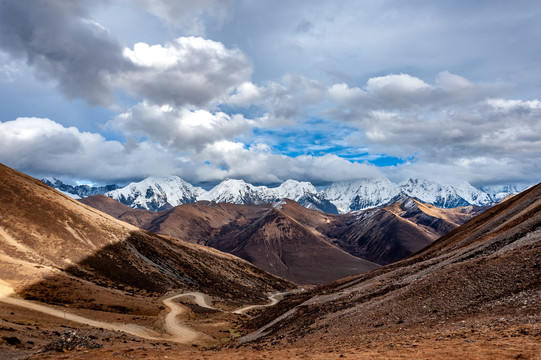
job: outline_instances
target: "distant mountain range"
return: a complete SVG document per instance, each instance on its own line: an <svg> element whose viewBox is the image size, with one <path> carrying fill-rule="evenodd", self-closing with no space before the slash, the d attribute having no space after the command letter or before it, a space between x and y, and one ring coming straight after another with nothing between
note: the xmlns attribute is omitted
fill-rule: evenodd
<svg viewBox="0 0 541 360"><path fill-rule="evenodd" d="M241 180L227 179L208 191L195 186L176 176L168 177L150 177L138 182L133 182L124 187L113 185L94 187L86 185L70 186L54 178L42 179L43 182L75 198L81 198L93 195L103 194L133 208L157 211L169 209L179 205L204 200L220 203L246 204L250 205L274 203L286 198L294 200L306 208L329 213L340 214L382 206L390 204L404 196L442 208L450 208L469 205L482 206L496 203L508 196L520 192L523 188L512 185L476 188L468 183L448 185L420 179L409 179L397 185L386 178L362 179L354 181L334 183L319 192L311 183L288 180L276 187L255 186Z"/></svg>
<svg viewBox="0 0 541 360"><path fill-rule="evenodd" d="M109 185L97 187L86 185L77 185L75 186L63 183L63 182L55 178L45 178L40 180L47 185L54 188L71 197L77 199L100 194L104 194L110 191L114 190L119 189L119 185Z"/></svg>

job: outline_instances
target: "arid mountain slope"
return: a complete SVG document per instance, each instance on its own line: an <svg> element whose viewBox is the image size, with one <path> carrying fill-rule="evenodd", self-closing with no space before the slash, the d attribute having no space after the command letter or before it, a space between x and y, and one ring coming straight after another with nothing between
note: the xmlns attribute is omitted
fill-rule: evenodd
<svg viewBox="0 0 541 360"><path fill-rule="evenodd" d="M158 213L142 210L128 210L121 204L114 206L112 200L100 195L80 200L87 204L149 231L171 236L195 243L207 245L238 256L274 274L302 284L319 284L372 269L368 262L355 260L342 251L376 264L387 264L401 259L421 249L440 236L466 221L483 209L471 206L451 209L441 209L420 203L412 199L404 198L386 207L373 209L342 215L327 214L306 208L291 200L286 200L276 207L269 205L242 205L208 202L181 205Z"/></svg>
<svg viewBox="0 0 541 360"><path fill-rule="evenodd" d="M541 336L541 212L541 188L540 184L496 206L442 237L417 254L369 273L340 280L288 301L281 305L282 310L271 309L252 325L255 329L271 318L275 320L258 331L244 338L252 347L256 341L261 346L291 347L332 346L343 348L368 349L376 347L411 349L414 343L454 342L455 337L462 338L459 348L477 342L503 339L512 336L527 345L522 350L539 354L541 343L534 338ZM537 351L532 351L532 343L537 343Z"/></svg>
<svg viewBox="0 0 541 360"><path fill-rule="evenodd" d="M209 246L240 257L269 272L304 285L313 284L321 284L344 277L369 271L379 266L365 260L354 257L329 243L324 235L291 217L286 211L293 214L315 214L320 216L320 212L306 209L294 201L287 200L279 210L270 205L241 205L224 203L204 202L182 205L161 213L145 224L144 228L157 233L170 235ZM137 212L124 213L120 218L133 224L132 216L140 216L141 209ZM298 212L290 211L294 207Z"/></svg>
<svg viewBox="0 0 541 360"><path fill-rule="evenodd" d="M209 241L209 237L218 229L232 223L242 226L253 219L257 218L271 210L272 205L242 205L201 201L196 203L184 204L162 212L155 212L139 209L132 209L117 201L102 195L97 195L78 200L79 201L131 224L155 233L171 236L196 244L205 244Z"/></svg>
<svg viewBox="0 0 541 360"><path fill-rule="evenodd" d="M243 205L208 202L199 202L192 204L185 204L159 213L145 212L141 210L128 211L118 216L121 219L140 226L150 231L185 239L198 244L203 244L240 257L269 272L304 285L321 284L344 277L369 271L378 267L378 265L353 256L331 244L323 234L311 227L307 226L307 214L320 217L323 213L307 209L288 199L279 210L270 205ZM112 206L104 207L104 203L109 204L111 200L102 201L104 196L97 196L81 200L106 211ZM299 217L304 225L286 213L286 211Z"/></svg>
<svg viewBox="0 0 541 360"><path fill-rule="evenodd" d="M294 219L277 209L272 209L263 216L244 226L230 227L225 227L207 243L208 245L238 256L269 272L291 280L300 284L322 284L340 278L373 270L380 266L353 256L330 244L323 235L300 224Z"/></svg>
<svg viewBox="0 0 541 360"><path fill-rule="evenodd" d="M61 300L62 293L81 291L80 304L91 292L104 292L115 293L118 299L124 295L112 289L125 290L134 294L152 294L159 295L171 290L196 289L205 293L240 302L266 301L267 293L292 288L291 284L262 271L242 260L209 248L187 243L176 239L157 236L120 221L76 201L46 186L39 181L4 166L0 164L0 279L17 291L44 301L50 295L54 295L57 302ZM49 286L52 282L63 283L66 288L56 293L53 287Z"/></svg>
<svg viewBox="0 0 541 360"><path fill-rule="evenodd" d="M84 198L80 199L79 198L79 202L90 206L114 217L119 218L123 214L127 212L133 212L133 209L126 205L120 202L108 197L104 195L99 194Z"/></svg>
<svg viewBox="0 0 541 360"><path fill-rule="evenodd" d="M431 243L439 237L447 233L470 219L477 214L481 213L487 208L468 206L447 209L443 209L421 203L416 200L404 197L394 203L382 208L376 208L345 215L345 226L332 229L326 233L337 246L354 255L382 265L388 264L404 258L418 251Z"/></svg>

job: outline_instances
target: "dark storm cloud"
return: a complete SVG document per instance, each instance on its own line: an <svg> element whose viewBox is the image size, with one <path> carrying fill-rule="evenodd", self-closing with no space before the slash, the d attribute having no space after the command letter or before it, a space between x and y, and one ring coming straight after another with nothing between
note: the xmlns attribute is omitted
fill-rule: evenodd
<svg viewBox="0 0 541 360"><path fill-rule="evenodd" d="M162 45L135 44L133 50L121 46L103 26L91 20L84 2L63 0L24 0L2 2L0 6L0 48L15 58L23 59L35 70L38 77L56 80L59 88L69 99L82 98L92 105L112 105L114 98L113 90L119 88L139 99L145 99L158 104L193 105L202 106L225 94L233 87L249 79L252 69L250 62L240 49L229 49L220 43L198 37L180 37ZM101 2L93 2L93 7Z"/></svg>
<svg viewBox="0 0 541 360"><path fill-rule="evenodd" d="M59 88L68 98L82 98L91 104L110 104L112 99L112 90L108 82L108 77L130 64L122 55L122 48L102 26L87 19L87 10L83 2L64 0L21 0L19 1L4 1L0 3L0 48L16 58L24 59L35 69L38 76L57 80Z"/></svg>

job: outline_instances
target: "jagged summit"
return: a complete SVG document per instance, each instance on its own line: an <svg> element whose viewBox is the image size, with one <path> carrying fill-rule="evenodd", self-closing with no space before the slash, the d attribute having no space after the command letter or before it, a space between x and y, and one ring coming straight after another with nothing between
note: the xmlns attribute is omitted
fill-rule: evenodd
<svg viewBox="0 0 541 360"><path fill-rule="evenodd" d="M509 185L487 186L479 188L484 192L487 193L493 202L498 202L509 196L511 194L516 194L520 192L525 189L516 185L508 184Z"/></svg>
<svg viewBox="0 0 541 360"><path fill-rule="evenodd" d="M234 179L226 179L209 191L201 194L198 198L198 200L205 200L219 202L224 202L238 204L256 204L264 202L260 198L261 187L257 187L242 180Z"/></svg>
<svg viewBox="0 0 541 360"><path fill-rule="evenodd" d="M468 183L464 183L453 185L447 185L441 184L425 179L414 179L410 178L399 185L403 193L411 197L419 200L439 207L446 208L469 205L486 205L492 202L490 196L481 190L474 187Z"/></svg>
<svg viewBox="0 0 541 360"><path fill-rule="evenodd" d="M120 188L116 185L109 185L97 187L89 185L78 185L74 186L63 183L62 181L53 177L47 177L41 180L41 181L47 185L54 188L71 197L75 199L78 199L90 196L102 194Z"/></svg>
<svg viewBox="0 0 541 360"><path fill-rule="evenodd" d="M339 182L331 185L323 191L325 198L332 202L338 209L340 213L346 213L352 211L365 209L380 206L389 203L398 198L401 192L398 186L385 178L377 178L375 179L363 179L347 182Z"/></svg>
<svg viewBox="0 0 541 360"><path fill-rule="evenodd" d="M141 208L156 211L167 209L181 204L195 202L198 196L203 190L194 186L177 176L170 176L166 177L150 177L138 182L131 183L125 187L108 192L104 194L133 208Z"/></svg>

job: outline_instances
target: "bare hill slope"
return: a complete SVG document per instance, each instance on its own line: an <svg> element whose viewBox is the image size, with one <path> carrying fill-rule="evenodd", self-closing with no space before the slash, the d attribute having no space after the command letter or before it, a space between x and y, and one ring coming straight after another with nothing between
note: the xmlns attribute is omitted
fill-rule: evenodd
<svg viewBox="0 0 541 360"><path fill-rule="evenodd" d="M173 289L196 289L239 301L265 301L267 292L282 290L292 286L288 282L265 273L242 260L209 248L187 243L177 239L161 237L144 231L80 203L44 185L39 181L0 165L0 267L1 279L17 290L34 293L42 280L46 283L53 281L72 283L74 287L69 291L89 286L95 290L126 289L133 292L162 294Z"/></svg>
<svg viewBox="0 0 541 360"><path fill-rule="evenodd" d="M428 245L438 237L453 229L484 209L470 206L450 209L441 209L421 203L409 198L404 198L384 208L378 208L342 215L327 214L306 208L291 200L286 200L277 206L267 205L242 205L202 201L192 204L186 204L161 212L127 209L122 204L114 205L114 200L106 199L102 196L93 196L80 201L137 226L158 234L168 235L194 243L207 245L238 256L249 261L265 270L301 284L320 284L347 276L368 271L376 267L370 263L387 264L408 256Z"/></svg>
<svg viewBox="0 0 541 360"><path fill-rule="evenodd" d="M321 346L344 348L374 348L391 350L411 348L412 343L436 347L449 346L459 348L491 345L485 341L502 341L509 337L517 337L513 343L523 343L522 349L530 354L540 352L541 344L537 339L541 336L541 258L541 185L537 185L476 217L438 240L413 256L371 272L332 283L290 301L290 311L279 317L288 307L286 303L282 303L282 310L272 309L253 324L256 329L269 320L276 319L258 331L244 338L252 347L254 341L263 346L273 344L279 348ZM531 346L536 343L536 352Z"/></svg>

